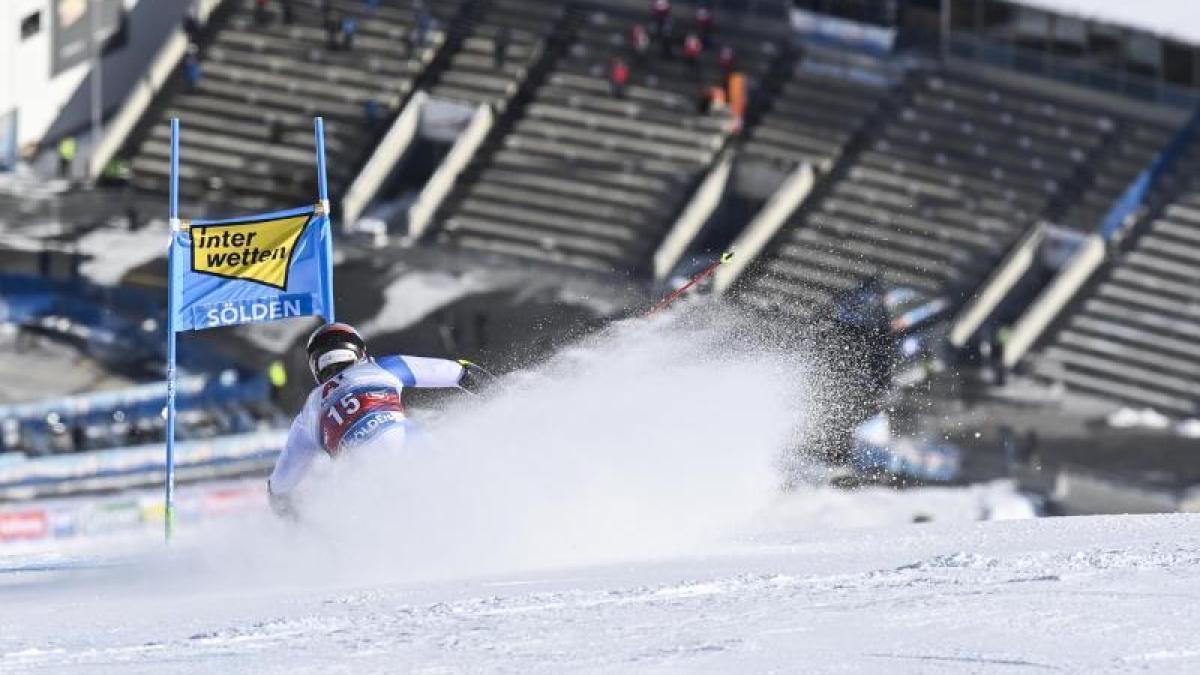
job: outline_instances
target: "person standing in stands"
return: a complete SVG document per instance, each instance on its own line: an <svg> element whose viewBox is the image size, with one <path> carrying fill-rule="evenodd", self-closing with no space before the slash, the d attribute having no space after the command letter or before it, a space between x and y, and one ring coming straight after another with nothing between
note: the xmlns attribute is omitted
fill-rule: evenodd
<svg viewBox="0 0 1200 675"><path fill-rule="evenodd" d="M132 232L137 230L140 226L140 216L136 201L132 197L127 186L125 211L127 220L127 230Z"/></svg>
<svg viewBox="0 0 1200 675"><path fill-rule="evenodd" d="M493 40L493 61L494 69L501 70L506 60L508 47L511 39L509 26L505 25L500 28Z"/></svg>
<svg viewBox="0 0 1200 675"><path fill-rule="evenodd" d="M674 25L668 22L660 37L656 38L659 45L660 58L664 60L671 60L675 55L678 40L674 29Z"/></svg>
<svg viewBox="0 0 1200 675"><path fill-rule="evenodd" d="M327 47L330 51L338 49L338 36L342 21L340 15L330 12L325 15L324 25L327 39Z"/></svg>
<svg viewBox="0 0 1200 675"><path fill-rule="evenodd" d="M279 359L274 359L268 367L267 375L271 386L271 400L276 403L280 402L282 397L282 393L287 384L287 373L283 361Z"/></svg>
<svg viewBox="0 0 1200 675"><path fill-rule="evenodd" d="M726 98L731 98L730 81L734 71L736 60L736 55L733 47L727 44L720 49L718 60L722 75L722 86L725 91Z"/></svg>
<svg viewBox="0 0 1200 675"><path fill-rule="evenodd" d="M425 5L421 0L415 0L414 5L414 11L416 18L414 28L415 28L416 46L423 49L427 44L428 37L433 25L433 17Z"/></svg>
<svg viewBox="0 0 1200 675"><path fill-rule="evenodd" d="M280 0L282 12L282 19L285 24L292 25L294 21L294 0Z"/></svg>
<svg viewBox="0 0 1200 675"><path fill-rule="evenodd" d="M367 128L372 131L376 130L381 120L381 114L379 102L374 98L369 98L364 104L364 115Z"/></svg>
<svg viewBox="0 0 1200 675"><path fill-rule="evenodd" d="M183 17L183 28L186 37L190 45L194 44L198 44L200 37L200 24L194 15L190 11Z"/></svg>
<svg viewBox="0 0 1200 675"><path fill-rule="evenodd" d="M631 50L639 62L644 59L649 49L650 43L649 33L641 23L635 23L630 30L630 46Z"/></svg>
<svg viewBox="0 0 1200 675"><path fill-rule="evenodd" d="M269 15L267 9L269 0L255 0L254 17L256 24L261 26L268 23Z"/></svg>
<svg viewBox="0 0 1200 675"><path fill-rule="evenodd" d="M268 139L271 144L276 145L282 143L284 130L281 121L275 117L271 117L268 121Z"/></svg>
<svg viewBox="0 0 1200 675"><path fill-rule="evenodd" d="M721 47L718 58L719 65L722 71L723 79L727 80L734 70L736 59L736 54L734 48L730 45L726 44Z"/></svg>
<svg viewBox="0 0 1200 675"><path fill-rule="evenodd" d="M692 72L693 78L697 81L701 79L700 57L703 50L703 45L698 35L694 32L688 34L684 41L683 48L683 54L686 64Z"/></svg>
<svg viewBox="0 0 1200 675"><path fill-rule="evenodd" d="M610 83L612 96L616 99L624 99L626 94L626 89L630 73L629 67L625 60L619 57L614 57L610 67Z"/></svg>
<svg viewBox="0 0 1200 675"><path fill-rule="evenodd" d="M342 47L347 51L353 51L353 40L357 30L357 21L353 16L347 15L342 20L340 28L341 33Z"/></svg>
<svg viewBox="0 0 1200 675"><path fill-rule="evenodd" d="M998 387L1002 387L1006 386L1007 380L1007 369L1004 362L1005 350L1011 338L1012 330L1010 326L1006 325L1002 325L994 334L994 342L992 353L993 375L994 373L993 384Z"/></svg>
<svg viewBox="0 0 1200 675"><path fill-rule="evenodd" d="M707 49L710 45L712 32L714 24L714 16L712 11L707 5L707 3L702 3L697 7L695 19L698 33L703 46Z"/></svg>
<svg viewBox="0 0 1200 675"><path fill-rule="evenodd" d="M199 57L198 50L194 44L188 48L184 63L184 78L190 89L196 89L198 86L202 77L202 69Z"/></svg>
<svg viewBox="0 0 1200 675"><path fill-rule="evenodd" d="M71 175L71 171L77 151L77 142L74 136L66 136L60 140L58 147L59 169L58 173L60 178L69 178Z"/></svg>
<svg viewBox="0 0 1200 675"><path fill-rule="evenodd" d="M652 6L652 15L654 23L654 36L656 40L663 40L666 38L668 25L670 20L671 7L670 0L654 0Z"/></svg>

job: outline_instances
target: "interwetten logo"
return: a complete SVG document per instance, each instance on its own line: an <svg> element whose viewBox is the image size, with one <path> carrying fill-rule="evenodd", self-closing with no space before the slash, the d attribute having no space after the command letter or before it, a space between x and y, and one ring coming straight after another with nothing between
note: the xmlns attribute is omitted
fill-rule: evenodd
<svg viewBox="0 0 1200 675"><path fill-rule="evenodd" d="M190 232L192 247L192 272L225 278L249 281L286 291L289 270L296 243L313 217L310 212L302 215L265 220L251 220L193 227Z"/></svg>

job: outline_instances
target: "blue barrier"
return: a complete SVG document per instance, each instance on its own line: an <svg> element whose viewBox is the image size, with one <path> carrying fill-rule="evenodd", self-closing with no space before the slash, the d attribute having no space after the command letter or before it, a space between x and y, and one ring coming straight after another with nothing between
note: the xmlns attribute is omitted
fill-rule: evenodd
<svg viewBox="0 0 1200 675"><path fill-rule="evenodd" d="M0 321L17 324L33 330L74 340L84 352L102 361L165 361L166 317L164 299L135 288L97 286L78 280L64 282L23 275L0 274ZM183 368L194 371L219 371L230 367L228 361L200 342L186 341L180 345L179 361Z"/></svg>
<svg viewBox="0 0 1200 675"><path fill-rule="evenodd" d="M130 418L159 415L166 401L166 383L151 383L127 389L72 396L49 400L0 406L0 419L16 419L21 422L41 422L52 413L75 419L95 414L109 416L114 410L121 410ZM178 387L182 410L217 404L260 401L268 397L270 388L265 378L260 376L240 379L233 383L222 383L218 377L196 375L181 378Z"/></svg>
<svg viewBox="0 0 1200 675"><path fill-rule="evenodd" d="M165 316L161 299L138 289L100 287L79 281L61 282L33 276L0 274L0 321L16 324L29 331L50 335L77 344L81 350L121 373L129 366L164 360ZM166 384L154 383L119 391L73 396L21 404L0 406L0 420L13 420L26 427L39 428L53 412L73 425L110 422L114 412L121 411L129 423L159 416L166 402ZM178 387L181 409L265 400L271 391L265 376L242 371L200 342L181 344L181 361L192 371L212 374L182 377ZM227 380L228 374L237 375L232 381Z"/></svg>
<svg viewBox="0 0 1200 675"><path fill-rule="evenodd" d="M1176 162L1190 143L1200 125L1200 109L1197 109L1188 121L1168 144L1159 152L1145 169L1137 175L1126 189L1117 199L1101 221L1098 227L1098 232L1107 242L1121 233L1129 216L1144 204L1150 192L1162 177Z"/></svg>
<svg viewBox="0 0 1200 675"><path fill-rule="evenodd" d="M962 454L959 448L947 442L918 438L898 436L892 433L887 415L882 413L863 422L855 429L849 464L860 473L875 477L888 476L905 477L934 482L949 482L961 476Z"/></svg>
<svg viewBox="0 0 1200 675"><path fill-rule="evenodd" d="M0 465L0 492L63 484L83 480L137 476L151 478L165 470L165 458L161 444L149 444L135 447L64 455L30 458L19 456ZM270 461L278 455L286 441L287 432L283 430L257 432L204 440L182 441L177 445L176 462L181 467L212 467L254 460Z"/></svg>

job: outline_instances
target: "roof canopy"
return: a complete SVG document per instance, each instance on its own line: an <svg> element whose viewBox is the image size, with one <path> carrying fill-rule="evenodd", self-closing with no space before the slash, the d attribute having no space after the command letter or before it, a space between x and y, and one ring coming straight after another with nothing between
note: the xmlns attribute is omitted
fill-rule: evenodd
<svg viewBox="0 0 1200 675"><path fill-rule="evenodd" d="M1111 23L1157 34L1161 36L1195 45L1200 43L1200 1L1196 0L1008 0L1019 4L1038 8L1061 14Z"/></svg>

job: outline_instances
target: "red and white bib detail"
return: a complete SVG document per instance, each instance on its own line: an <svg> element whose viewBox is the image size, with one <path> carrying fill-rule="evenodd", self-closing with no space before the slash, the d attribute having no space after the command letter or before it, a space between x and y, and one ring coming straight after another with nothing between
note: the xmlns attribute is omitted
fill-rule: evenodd
<svg viewBox="0 0 1200 675"><path fill-rule="evenodd" d="M322 403L320 410L320 440L323 447L332 457L345 450L372 439L387 429L405 422L405 417L398 389L368 386L336 389Z"/></svg>

